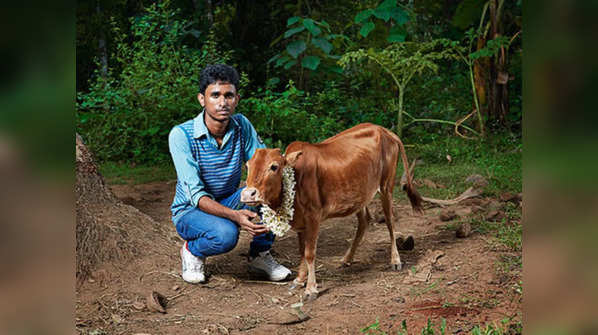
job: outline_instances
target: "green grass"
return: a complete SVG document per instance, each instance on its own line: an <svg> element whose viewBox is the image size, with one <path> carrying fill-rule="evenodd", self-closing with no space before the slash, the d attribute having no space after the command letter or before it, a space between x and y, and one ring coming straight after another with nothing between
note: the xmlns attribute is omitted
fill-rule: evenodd
<svg viewBox="0 0 598 335"><path fill-rule="evenodd" d="M137 165L133 166L126 164L114 162L106 162L99 165L99 169L108 184L140 184L160 181L164 181L176 179L176 173L171 163L158 166Z"/></svg>
<svg viewBox="0 0 598 335"><path fill-rule="evenodd" d="M492 242L494 249L503 249L507 251L518 252L522 252L522 237L521 210L514 203L507 202L504 209L506 217L499 222L486 221L482 216L474 217L467 219L471 225L473 230L482 234L488 234L496 238Z"/></svg>
<svg viewBox="0 0 598 335"><path fill-rule="evenodd" d="M504 318L498 325L496 322L487 324L483 326L475 325L468 334L475 335L485 335L522 334L522 325L521 321L512 322L509 318ZM451 333L450 329L447 325L446 320L442 317L440 324L436 326L429 318L426 326L422 328L420 334L425 335L443 335ZM387 335L390 334L381 329L380 323L377 317L375 322L359 330L361 333L371 335ZM408 327L406 322L404 319L401 323L401 329L396 332L397 335L417 334L412 331L408 331Z"/></svg>
<svg viewBox="0 0 598 335"><path fill-rule="evenodd" d="M414 173L415 179L429 179L435 183L443 185L447 188L432 188L420 185L418 189L423 196L442 199L454 198L471 186L464 179L473 174L482 175L488 182L484 195L489 196L497 196L505 192L518 193L522 191L522 149L521 139L507 134L501 135L490 135L490 139L479 141L466 140L456 137L449 137L423 144L416 144L406 149L411 161L418 157L424 163L415 167ZM397 176L401 176L403 172L402 164L399 166ZM451 156L451 161L446 160L447 155Z"/></svg>

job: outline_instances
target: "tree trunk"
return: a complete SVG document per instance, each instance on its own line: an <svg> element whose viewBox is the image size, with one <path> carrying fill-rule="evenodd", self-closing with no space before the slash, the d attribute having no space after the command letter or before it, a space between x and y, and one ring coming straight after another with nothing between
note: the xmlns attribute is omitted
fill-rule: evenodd
<svg viewBox="0 0 598 335"><path fill-rule="evenodd" d="M508 112L508 87L506 83L505 76L508 78L506 71L507 56L503 47L498 54L493 57L489 64L489 85L488 108L488 121L494 126L505 126L506 116ZM500 16L503 0L491 0L489 8L490 26L488 39L493 39L501 35L502 31Z"/></svg>
<svg viewBox="0 0 598 335"><path fill-rule="evenodd" d="M213 8L213 4L212 0L206 0L207 8L207 17L209 24L210 28L212 27L214 23Z"/></svg>
<svg viewBox="0 0 598 335"><path fill-rule="evenodd" d="M402 136L403 122L403 106L404 92L404 88L399 88L399 94L397 122L397 134L400 138Z"/></svg>
<svg viewBox="0 0 598 335"><path fill-rule="evenodd" d="M489 69L490 59L486 57L475 59L474 64L474 78L475 84L478 100L479 105L482 110L482 114L486 114L485 112L486 101L488 86L488 73ZM477 40L476 51L483 49L486 43L486 39L481 35Z"/></svg>
<svg viewBox="0 0 598 335"><path fill-rule="evenodd" d="M106 44L106 37L103 29L101 29L99 38L98 43L98 47L99 57L101 64L101 73L104 78L107 77L108 69L108 54ZM97 16L101 19L102 17L102 13L100 5L100 1L98 0L96 7L96 12Z"/></svg>

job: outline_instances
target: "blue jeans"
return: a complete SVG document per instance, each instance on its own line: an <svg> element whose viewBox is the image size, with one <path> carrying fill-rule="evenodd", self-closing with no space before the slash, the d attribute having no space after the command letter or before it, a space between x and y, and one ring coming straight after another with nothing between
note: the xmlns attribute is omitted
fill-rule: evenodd
<svg viewBox="0 0 598 335"><path fill-rule="evenodd" d="M212 215L195 208L183 216L176 224L176 229L178 233L184 240L188 241L188 248L191 253L198 257L206 257L225 253L231 250L236 246L239 236L239 226L234 222L225 218ZM250 256L255 257L260 252L266 251L270 249L274 240L274 235L271 231L267 233L255 236L250 244ZM245 205L240 202L240 194L243 189L240 189L228 197L217 201L222 205L232 209L246 209L256 211L255 207L250 207Z"/></svg>

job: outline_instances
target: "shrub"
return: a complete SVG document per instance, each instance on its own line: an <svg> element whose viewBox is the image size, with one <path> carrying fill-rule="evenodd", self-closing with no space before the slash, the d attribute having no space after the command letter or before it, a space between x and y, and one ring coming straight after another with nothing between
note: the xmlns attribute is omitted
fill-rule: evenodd
<svg viewBox="0 0 598 335"><path fill-rule="evenodd" d="M318 142L343 130L344 125L336 114L337 110L329 106L339 105L340 98L336 90L328 90L312 95L307 94L303 91L296 88L291 80L282 93L274 92L269 89L257 92L256 96L241 100L238 111L248 117L268 147L276 147L283 148L293 141Z"/></svg>
<svg viewBox="0 0 598 335"><path fill-rule="evenodd" d="M114 57L122 71L118 76L111 71L103 77L98 70L88 92L77 94L77 129L85 138L87 143L99 160L126 160L135 162L156 163L169 159L167 141L168 134L172 126L193 116L200 107L197 100L199 73L204 66L211 63L224 63L230 60L232 54L217 50L212 35L208 36L200 50L191 48L184 44L184 40L190 36L199 36L197 31L192 29L189 21L177 18L177 10L170 9L169 1L148 6L145 15L131 19L131 35L135 37L131 43L127 42L126 35L119 32L119 28L113 25L113 29L117 36L117 53Z"/></svg>

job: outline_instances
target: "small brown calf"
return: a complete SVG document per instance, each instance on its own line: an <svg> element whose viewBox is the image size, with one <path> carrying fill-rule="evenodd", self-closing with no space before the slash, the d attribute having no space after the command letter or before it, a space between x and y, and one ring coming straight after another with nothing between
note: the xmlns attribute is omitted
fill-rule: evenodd
<svg viewBox="0 0 598 335"><path fill-rule="evenodd" d="M307 279L306 293L309 299L317 297L315 269L316 244L321 222L329 218L347 216L356 212L359 223L356 235L342 262L347 265L352 262L355 252L364 235L367 226L366 207L379 191L390 239L390 263L393 269L401 270L400 257L395 243L392 206L392 197L397 164L400 153L406 173L405 189L414 211L421 212L421 198L413 185L404 148L400 139L392 132L380 126L366 123L355 126L317 144L294 142L289 145L283 157L279 149L258 149L248 164L247 186L241 196L241 201L253 204L267 204L275 210L281 205L282 187L282 168L288 164L294 168L296 182L295 211L291 226L298 234L301 262L294 285L304 284Z"/></svg>

